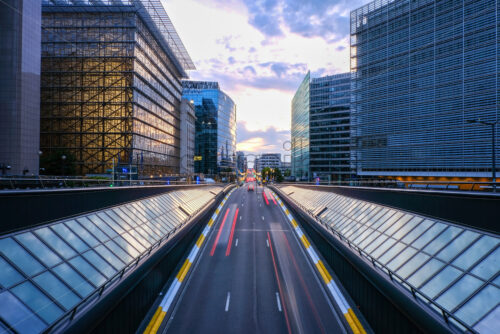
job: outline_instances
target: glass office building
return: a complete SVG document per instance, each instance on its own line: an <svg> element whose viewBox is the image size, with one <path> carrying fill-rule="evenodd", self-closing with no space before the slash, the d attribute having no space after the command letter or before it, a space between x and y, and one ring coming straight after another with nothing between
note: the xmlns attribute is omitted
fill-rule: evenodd
<svg viewBox="0 0 500 334"><path fill-rule="evenodd" d="M39 168L39 162L40 82L40 42L41 0L2 0L0 4L0 141L0 176L9 174L16 175L23 175L38 174Z"/></svg>
<svg viewBox="0 0 500 334"><path fill-rule="evenodd" d="M408 0L383 1L377 0L351 12L351 70L353 87L352 134L356 142L356 152L353 156L353 162L359 175L381 175L401 177L491 177L491 128L474 124L468 124L467 120L479 119L489 122L497 122L499 115L499 30L498 2L483 0L412 1ZM497 141L497 157L500 152Z"/></svg>
<svg viewBox="0 0 500 334"><path fill-rule="evenodd" d="M201 173L214 176L219 175L229 177L235 174L236 162L236 106L232 99L221 90L217 82L187 81L183 81L183 98L193 102L195 107L196 121L195 155L201 156L201 160L195 161L195 173Z"/></svg>
<svg viewBox="0 0 500 334"><path fill-rule="evenodd" d="M43 0L42 60L41 147L44 154L57 161L59 155L69 155L74 162L74 172L81 175L89 173L104 173L116 164L137 166L139 173L145 176L156 176L179 173L180 155L180 128L181 79L187 77L186 71L195 68L161 3L155 0L96 1L92 2L61 0L53 1Z"/></svg>
<svg viewBox="0 0 500 334"><path fill-rule="evenodd" d="M309 122L310 102L309 98L310 92L310 73L308 72L295 94L292 100L291 113L291 139L292 143L291 148L291 155L292 175L298 178L308 180L310 176L309 163Z"/></svg>
<svg viewBox="0 0 500 334"><path fill-rule="evenodd" d="M311 78L309 72L301 84L292 101L292 175L303 180L308 180L319 177L323 181L347 180L351 175L350 155L350 73L337 74L318 78Z"/></svg>
<svg viewBox="0 0 500 334"><path fill-rule="evenodd" d="M318 78L312 78L310 85L310 170L312 177L318 177L322 180L327 180L331 181L348 179L351 175L350 154L350 72Z"/></svg>

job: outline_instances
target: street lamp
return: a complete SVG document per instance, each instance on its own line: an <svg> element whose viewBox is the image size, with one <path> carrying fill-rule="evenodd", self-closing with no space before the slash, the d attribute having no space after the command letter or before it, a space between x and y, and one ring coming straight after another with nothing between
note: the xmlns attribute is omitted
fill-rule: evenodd
<svg viewBox="0 0 500 334"><path fill-rule="evenodd" d="M495 152L496 150L495 146L496 142L496 126L499 122L498 120L494 122L488 122L482 121L478 118L479 119L471 120L467 120L466 122L470 124L480 124L484 125L491 126L492 142L492 182L493 192L496 192L496 156Z"/></svg>
<svg viewBox="0 0 500 334"><path fill-rule="evenodd" d="M64 176L65 172L64 170L65 168L64 169L65 165L66 155L62 155L61 157L62 161L62 176Z"/></svg>

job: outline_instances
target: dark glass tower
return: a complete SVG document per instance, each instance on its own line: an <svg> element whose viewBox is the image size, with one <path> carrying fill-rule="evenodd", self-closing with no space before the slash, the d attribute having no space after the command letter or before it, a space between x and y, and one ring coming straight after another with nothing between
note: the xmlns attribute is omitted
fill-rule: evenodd
<svg viewBox="0 0 500 334"><path fill-rule="evenodd" d="M351 67L353 91L353 136L356 141L355 162L358 174L364 176L377 175L394 176L399 178L426 177L489 177L491 173L491 128L468 124L468 120L480 119L487 122L498 121L500 112L499 61L499 1L479 0L453 0L431 1L397 0L392 1L375 1L351 12ZM500 151L497 139L497 157Z"/></svg>
<svg viewBox="0 0 500 334"><path fill-rule="evenodd" d="M235 174L236 162L236 107L232 99L221 90L217 82L183 81L183 97L193 102L195 107L196 119L195 155L203 157L199 161L195 161L195 173L202 173L208 175L218 175L227 176Z"/></svg>
<svg viewBox="0 0 500 334"><path fill-rule="evenodd" d="M110 169L113 163L136 166L140 174L146 176L179 173L180 157L180 125L181 79L187 77L186 71L195 68L160 2L151 0L111 2L43 1L42 64L41 145L45 156L57 161L60 154L69 155L74 162L73 170L75 174L103 173Z"/></svg>

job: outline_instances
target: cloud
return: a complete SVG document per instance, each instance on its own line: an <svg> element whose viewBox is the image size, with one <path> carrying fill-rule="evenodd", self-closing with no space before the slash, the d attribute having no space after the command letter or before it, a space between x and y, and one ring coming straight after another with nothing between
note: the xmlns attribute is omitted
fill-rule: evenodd
<svg viewBox="0 0 500 334"><path fill-rule="evenodd" d="M288 153L284 150L285 142L290 140L290 131L286 130L279 130L272 126L262 130L251 130L247 128L247 123L243 121L239 121L237 124L237 149L246 153L281 153L284 155Z"/></svg>
<svg viewBox="0 0 500 334"><path fill-rule="evenodd" d="M319 37L331 42L338 41L344 38L349 34L350 24L350 15L349 10L356 8L367 2L366 0L333 0L329 1L313 0L243 0L249 12L249 23L261 32L267 37L279 37L285 34L284 29L286 28L292 32L308 38L313 37Z"/></svg>

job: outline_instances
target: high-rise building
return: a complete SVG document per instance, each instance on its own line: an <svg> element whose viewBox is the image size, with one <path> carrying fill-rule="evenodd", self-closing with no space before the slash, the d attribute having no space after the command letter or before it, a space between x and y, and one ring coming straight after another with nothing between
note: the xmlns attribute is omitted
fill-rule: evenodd
<svg viewBox="0 0 500 334"><path fill-rule="evenodd" d="M2 0L0 4L0 176L7 174L19 175L38 174L39 168L40 79L40 52L41 30L41 0Z"/></svg>
<svg viewBox="0 0 500 334"><path fill-rule="evenodd" d="M487 122L496 122L499 118L500 105L499 28L500 22L498 2L482 0L466 0L420 1L406 0L384 1L377 0L351 12L351 68L353 93L352 132L356 146L353 163L360 176L385 176L406 180L430 177L489 177L491 173L491 127L469 124L468 120L480 119ZM497 157L500 152L500 146L497 141Z"/></svg>
<svg viewBox="0 0 500 334"><path fill-rule="evenodd" d="M218 82L187 81L183 81L183 97L193 103L195 107L196 121L195 156L201 156L201 160L195 162L195 173L202 173L208 175L227 175L235 173L236 161L236 106L232 99L220 89Z"/></svg>
<svg viewBox="0 0 500 334"><path fill-rule="evenodd" d="M237 167L238 171L242 173L246 173L248 166L247 158L244 153L245 152L239 151L237 153L236 151L237 163Z"/></svg>
<svg viewBox="0 0 500 334"><path fill-rule="evenodd" d="M263 168L280 169L281 167L281 154L279 153L264 153L259 156L259 157L255 159L255 164L254 168L258 171L256 172L261 172Z"/></svg>
<svg viewBox="0 0 500 334"><path fill-rule="evenodd" d="M195 142L195 134L196 118L193 104L186 99L182 99L180 111L181 111L180 120L180 153L181 157L180 164L180 174L188 176L194 174L194 164Z"/></svg>
<svg viewBox="0 0 500 334"><path fill-rule="evenodd" d="M351 174L350 155L350 72L318 78L312 78L310 85L310 122L309 126L310 140L310 173L311 177L318 177L322 180L344 180L350 178Z"/></svg>
<svg viewBox="0 0 500 334"><path fill-rule="evenodd" d="M343 180L349 178L351 173L350 156L350 74L346 73L316 78L311 78L309 72L298 89L292 102L292 154L291 161L292 175L303 180L309 180L316 177L327 180Z"/></svg>
<svg viewBox="0 0 500 334"><path fill-rule="evenodd" d="M291 155L292 175L296 177L296 178L308 180L310 176L309 165L309 148L310 144L309 139L310 92L310 73L308 72L295 94L292 100L291 113Z"/></svg>
<svg viewBox="0 0 500 334"><path fill-rule="evenodd" d="M187 71L195 68L161 3L155 0L96 1L43 0L42 62L41 149L51 162L58 161L63 154L72 160L75 174L103 173L110 169L113 163L136 166L141 175L153 176L179 173L180 159L180 108L182 91L181 78L187 78Z"/></svg>

